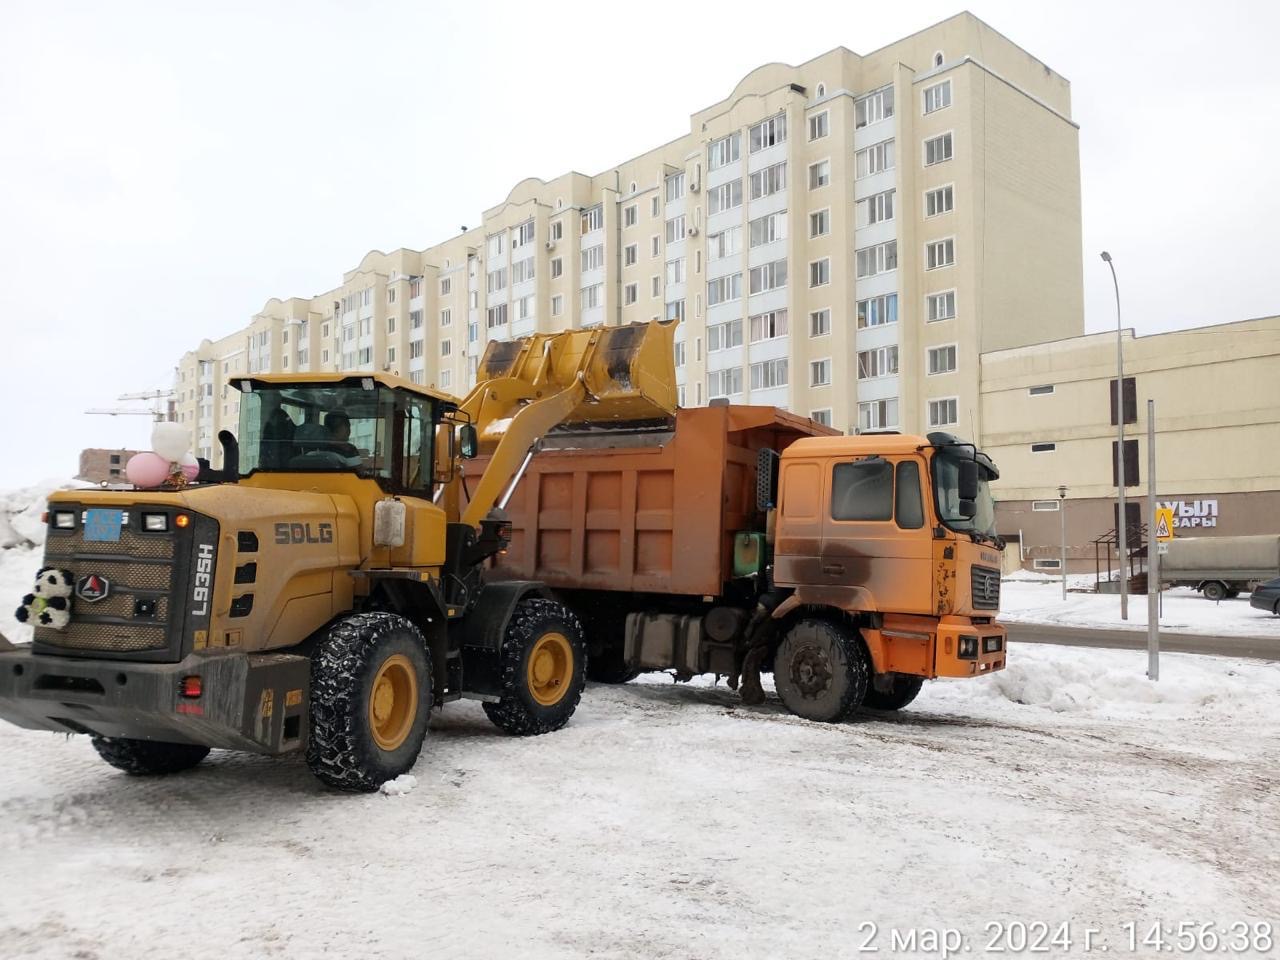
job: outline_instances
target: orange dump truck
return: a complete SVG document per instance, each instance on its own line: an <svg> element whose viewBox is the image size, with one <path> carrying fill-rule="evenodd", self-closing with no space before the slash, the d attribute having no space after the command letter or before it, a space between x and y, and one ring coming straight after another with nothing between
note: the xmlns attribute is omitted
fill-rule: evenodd
<svg viewBox="0 0 1280 960"><path fill-rule="evenodd" d="M988 457L948 434L845 436L774 407L726 405L680 410L670 419L619 432L557 431L547 435L504 501L512 528L509 548L495 559L490 577L543 581L581 617L587 632L590 678L622 683L647 670L673 670L680 680L704 673L724 674L749 702L761 700L760 671L772 667L778 694L792 713L815 720L838 721L860 708L898 709L914 699L926 678L978 676L1004 668L1006 632L997 621L1001 549L988 482L999 475ZM467 467L481 473L482 460Z"/></svg>

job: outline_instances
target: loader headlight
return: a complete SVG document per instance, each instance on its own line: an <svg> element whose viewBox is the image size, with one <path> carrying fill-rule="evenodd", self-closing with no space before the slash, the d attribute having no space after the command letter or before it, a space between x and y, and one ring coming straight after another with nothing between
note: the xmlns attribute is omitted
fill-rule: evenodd
<svg viewBox="0 0 1280 960"><path fill-rule="evenodd" d="M53 526L57 529L74 529L75 525L75 513L72 511L55 511L53 514Z"/></svg>
<svg viewBox="0 0 1280 960"><path fill-rule="evenodd" d="M978 654L978 636L963 636L959 636L957 656L962 659L976 659Z"/></svg>
<svg viewBox="0 0 1280 960"><path fill-rule="evenodd" d="M168 515L163 513L143 513L142 517L143 521L143 529L147 532L165 532L169 529L168 520Z"/></svg>

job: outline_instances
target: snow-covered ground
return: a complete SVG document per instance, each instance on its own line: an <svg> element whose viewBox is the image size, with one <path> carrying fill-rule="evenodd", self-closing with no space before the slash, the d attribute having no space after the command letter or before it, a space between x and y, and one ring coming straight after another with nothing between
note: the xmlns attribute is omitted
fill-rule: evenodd
<svg viewBox="0 0 1280 960"><path fill-rule="evenodd" d="M1147 630L1147 598L1145 594L1130 596L1129 621L1120 619L1119 595L1068 591L1067 601L1062 601L1061 580L1036 574L1020 573L1004 580L1001 589L1000 619L1007 622L1056 624L1065 627ZM1249 606L1249 594L1215 604L1190 588L1172 588L1164 591L1160 628L1173 632L1225 636L1280 637L1280 618ZM1092 588L1093 576L1071 576L1068 587Z"/></svg>
<svg viewBox="0 0 1280 960"><path fill-rule="evenodd" d="M48 480L33 486L0 492L0 632L13 642L30 640L31 628L14 620L13 615L23 596L31 591L36 571L42 563L45 525L42 519L49 493L59 488L81 484Z"/></svg>
<svg viewBox="0 0 1280 960"><path fill-rule="evenodd" d="M1280 665L1169 654L1157 685L1143 679L1144 653L1015 645L1006 672L978 680L933 683L905 712L822 726L790 717L775 701L750 709L723 686L675 684L660 674L623 687L590 686L571 725L540 739L515 739L497 733L474 703L449 704L436 720L413 777L383 795L339 796L320 789L301 762L216 753L196 771L160 780L132 779L101 764L85 740L5 728L0 734L0 956L7 958L515 957L686 958L845 958L865 942L885 956L939 956L938 951L891 949L891 932L951 928L964 935L969 954L981 955L995 923L1071 923L1076 946L1041 956L1083 956L1083 929L1093 927L1114 956L1158 956L1151 949L1128 952L1125 921L1276 921L1280 899Z"/></svg>

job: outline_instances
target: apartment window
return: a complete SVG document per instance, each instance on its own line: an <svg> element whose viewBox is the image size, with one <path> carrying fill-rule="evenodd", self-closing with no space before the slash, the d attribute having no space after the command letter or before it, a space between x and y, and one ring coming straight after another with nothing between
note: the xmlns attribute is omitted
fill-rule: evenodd
<svg viewBox="0 0 1280 960"><path fill-rule="evenodd" d="M409 355L411 359L422 358L424 346L422 340L414 340L409 345Z"/></svg>
<svg viewBox="0 0 1280 960"><path fill-rule="evenodd" d="M440 311L440 327L447 327L451 325L451 309L445 309Z"/></svg>
<svg viewBox="0 0 1280 960"><path fill-rule="evenodd" d="M656 235L651 237L651 258L659 257L661 240L660 236Z"/></svg>
<svg viewBox="0 0 1280 960"><path fill-rule="evenodd" d="M755 294L785 287L787 280L787 262L784 258L750 269L749 274L749 293Z"/></svg>
<svg viewBox="0 0 1280 960"><path fill-rule="evenodd" d="M859 426L860 430L875 430L896 428L898 424L898 398L887 399L858 403Z"/></svg>
<svg viewBox="0 0 1280 960"><path fill-rule="evenodd" d="M894 208L895 190L888 190L869 196L856 202L856 224L859 228L894 219Z"/></svg>
<svg viewBox="0 0 1280 960"><path fill-rule="evenodd" d="M955 290L950 290L928 295L926 299L926 314L928 323L955 318Z"/></svg>
<svg viewBox="0 0 1280 960"><path fill-rule="evenodd" d="M361 302L362 306L369 306L372 304L373 288L370 287L365 289L361 293Z"/></svg>
<svg viewBox="0 0 1280 960"><path fill-rule="evenodd" d="M469 307L472 309L478 309L478 291L473 290L469 292Z"/></svg>
<svg viewBox="0 0 1280 960"><path fill-rule="evenodd" d="M808 118L808 138L810 142L824 138L829 134L829 118L828 111L823 111Z"/></svg>
<svg viewBox="0 0 1280 960"><path fill-rule="evenodd" d="M1139 452L1137 439L1125 439L1124 444L1124 463L1125 483L1126 487L1138 485L1140 481L1139 472ZM1111 441L1111 459L1112 481L1113 486L1117 485L1116 457L1118 441Z"/></svg>
<svg viewBox="0 0 1280 960"><path fill-rule="evenodd" d="M811 164L808 168L808 184L810 191L830 184L830 160L822 160Z"/></svg>
<svg viewBox="0 0 1280 960"><path fill-rule="evenodd" d="M562 239L563 235L563 220L558 220L551 223L550 228L550 239L554 241Z"/></svg>
<svg viewBox="0 0 1280 960"><path fill-rule="evenodd" d="M519 298L514 302L515 312L515 318L519 320L528 320L533 318L534 314L534 295L530 294Z"/></svg>
<svg viewBox="0 0 1280 960"><path fill-rule="evenodd" d="M624 305L630 305L635 303L638 298L638 289L636 283L629 283L624 286Z"/></svg>
<svg viewBox="0 0 1280 960"><path fill-rule="evenodd" d="M665 303L664 318L669 321L683 322L685 318L685 299L679 299Z"/></svg>
<svg viewBox="0 0 1280 960"><path fill-rule="evenodd" d="M361 335L363 336L368 336L372 334L372 317L366 317L360 321Z"/></svg>
<svg viewBox="0 0 1280 960"><path fill-rule="evenodd" d="M658 297L661 293L661 277L656 275L651 277L651 297Z"/></svg>
<svg viewBox="0 0 1280 960"><path fill-rule="evenodd" d="M624 266L630 266L636 264L638 257L638 249L637 245L633 243L624 247L623 256L623 260Z"/></svg>
<svg viewBox="0 0 1280 960"><path fill-rule="evenodd" d="M330 335L330 323L324 323L321 328L321 332L322 338L328 338Z"/></svg>
<svg viewBox="0 0 1280 960"><path fill-rule="evenodd" d="M884 119L894 116L894 92L891 85L855 101L855 128L861 128Z"/></svg>
<svg viewBox="0 0 1280 960"><path fill-rule="evenodd" d="M714 170L740 160L740 133L736 132L712 142L709 148L708 157L708 170Z"/></svg>
<svg viewBox="0 0 1280 960"><path fill-rule="evenodd" d="M716 371L709 371L707 377L707 392L709 398L728 397L741 394L743 389L743 375L741 367L732 367L727 369Z"/></svg>
<svg viewBox="0 0 1280 960"><path fill-rule="evenodd" d="M388 286L387 291L387 304L393 304L396 302L396 289L392 286ZM286 342L287 340L287 331L286 333Z"/></svg>
<svg viewBox="0 0 1280 960"><path fill-rule="evenodd" d="M1059 512L1061 508L1059 500L1033 500L1031 504L1031 508L1033 512Z"/></svg>
<svg viewBox="0 0 1280 960"><path fill-rule="evenodd" d="M810 312L809 316L810 328L809 337L814 338L829 335L831 328L831 312L829 308L825 308L820 310Z"/></svg>
<svg viewBox="0 0 1280 960"><path fill-rule="evenodd" d="M1055 392L1055 385L1039 385L1030 387L1028 390L1029 396L1038 396L1053 395Z"/></svg>
<svg viewBox="0 0 1280 960"><path fill-rule="evenodd" d="M814 410L810 412L810 419L816 423L821 425L830 427L832 424L832 412L831 408L823 408L825 409Z"/></svg>
<svg viewBox="0 0 1280 960"><path fill-rule="evenodd" d="M784 336L789 333L788 311L784 309L754 315L749 318L749 328L750 342L755 343Z"/></svg>
<svg viewBox="0 0 1280 960"><path fill-rule="evenodd" d="M685 191L685 173L678 173L665 178L665 199L667 203L671 203L683 198Z"/></svg>
<svg viewBox="0 0 1280 960"><path fill-rule="evenodd" d="M1033 567L1037 570L1061 570L1061 560L1057 558L1038 558L1033 560Z"/></svg>
<svg viewBox="0 0 1280 960"><path fill-rule="evenodd" d="M535 276L535 260L531 257L514 262L511 266L511 278L513 284L533 280Z"/></svg>
<svg viewBox="0 0 1280 960"><path fill-rule="evenodd" d="M959 398L952 397L930 400L928 402L928 413L929 425L933 427L952 426L958 423L957 407Z"/></svg>
<svg viewBox="0 0 1280 960"><path fill-rule="evenodd" d="M666 243L670 244L683 240L686 234L685 217L682 215L669 219L665 223L665 235Z"/></svg>
<svg viewBox="0 0 1280 960"><path fill-rule="evenodd" d="M636 204L631 204L624 208L623 215L623 227L632 227L637 223L638 213L638 209Z"/></svg>
<svg viewBox="0 0 1280 960"><path fill-rule="evenodd" d="M897 269L897 260L896 239L861 249L856 252L856 276L861 279Z"/></svg>
<svg viewBox="0 0 1280 960"><path fill-rule="evenodd" d="M563 273L563 263L561 257L556 257L550 261L550 278L555 279L561 277Z"/></svg>
<svg viewBox="0 0 1280 960"><path fill-rule="evenodd" d="M788 385L788 361L785 357L758 362L751 364L751 389L768 389Z"/></svg>
<svg viewBox="0 0 1280 960"><path fill-rule="evenodd" d="M925 207L926 217L933 217L950 212L953 208L953 188L951 184L928 191L925 196Z"/></svg>
<svg viewBox="0 0 1280 960"><path fill-rule="evenodd" d="M450 339L441 340L440 347L440 355L443 357L449 357L452 353L452 344Z"/></svg>
<svg viewBox="0 0 1280 960"><path fill-rule="evenodd" d="M1136 380L1132 377L1124 377L1123 402L1124 415L1126 424L1137 423ZM1110 409L1110 421L1113 426L1117 424L1116 381L1113 377L1109 383Z"/></svg>
<svg viewBox="0 0 1280 960"><path fill-rule="evenodd" d="M786 116L784 112L761 122L749 128L749 149L751 154L776 145L786 141Z"/></svg>
<svg viewBox="0 0 1280 960"><path fill-rule="evenodd" d="M707 239L708 255L709 259L716 260L736 255L741 251L741 227L732 227L718 233L710 235Z"/></svg>
<svg viewBox="0 0 1280 960"><path fill-rule="evenodd" d="M722 303L740 299L742 292L742 273L737 273L708 281L708 305L712 306Z"/></svg>
<svg viewBox="0 0 1280 960"><path fill-rule="evenodd" d="M899 351L896 345L861 351L857 354L858 367L857 376L859 380L876 378L897 374L899 369Z"/></svg>
<svg viewBox="0 0 1280 960"><path fill-rule="evenodd" d="M814 212L809 215L809 234L810 238L814 238L828 234L830 231L830 208Z"/></svg>
<svg viewBox="0 0 1280 960"><path fill-rule="evenodd" d="M858 179L893 169L895 165L895 148L893 139L889 139L856 151L855 156L855 175Z"/></svg>
<svg viewBox="0 0 1280 960"><path fill-rule="evenodd" d="M441 388L451 388L451 371L447 369L439 371L439 384Z"/></svg>
<svg viewBox="0 0 1280 960"><path fill-rule="evenodd" d="M676 284L684 283L686 278L686 262L685 258L681 257L666 262L666 282L668 286Z"/></svg>
<svg viewBox="0 0 1280 960"><path fill-rule="evenodd" d="M425 381L424 371L419 370L410 371L409 377L411 382L417 385L422 385Z"/></svg>
<svg viewBox="0 0 1280 960"><path fill-rule="evenodd" d="M928 114L947 107L951 105L951 81L949 79L926 88L923 92L923 113Z"/></svg>
<svg viewBox="0 0 1280 960"><path fill-rule="evenodd" d="M563 314L563 304L564 300L563 295L558 294L551 297L551 316L558 317Z"/></svg>
<svg viewBox="0 0 1280 960"><path fill-rule="evenodd" d="M601 306L603 301L603 283L598 283L581 289L581 309L586 310Z"/></svg>
<svg viewBox="0 0 1280 960"><path fill-rule="evenodd" d="M708 325L706 329L707 337L707 349L708 353L739 346L743 344L743 326L741 318L721 323Z"/></svg>
<svg viewBox="0 0 1280 960"><path fill-rule="evenodd" d="M603 228L603 208L602 204L598 204L586 210L581 215L581 234L584 235Z"/></svg>
<svg viewBox="0 0 1280 960"><path fill-rule="evenodd" d="M487 256L491 259L500 256L504 251L504 234L496 234L487 238Z"/></svg>
<svg viewBox="0 0 1280 960"><path fill-rule="evenodd" d="M809 365L810 377L810 386L823 386L830 385L831 381L832 366L830 358L826 358L818 360L811 361Z"/></svg>
<svg viewBox="0 0 1280 960"><path fill-rule="evenodd" d="M520 248L533 242L535 235L535 226L534 221L530 219L512 230L511 235L511 246L513 250Z"/></svg>
<svg viewBox="0 0 1280 960"><path fill-rule="evenodd" d="M809 263L809 286L812 288L828 284L830 281L830 260L828 257Z"/></svg>
<svg viewBox="0 0 1280 960"><path fill-rule="evenodd" d="M502 303L487 309L487 325L489 329L505 325L508 321L508 304Z"/></svg>
<svg viewBox="0 0 1280 960"><path fill-rule="evenodd" d="M742 202L742 179L736 179L708 191L708 214L714 214L738 207Z"/></svg>
<svg viewBox="0 0 1280 960"><path fill-rule="evenodd" d="M749 221L749 241L750 247L754 248L786 238L787 234L787 223L786 210Z"/></svg>
<svg viewBox="0 0 1280 960"><path fill-rule="evenodd" d="M387 317L387 334L394 334L396 327L396 317L393 315Z"/></svg>
<svg viewBox="0 0 1280 960"><path fill-rule="evenodd" d="M684 341L677 341L673 344L674 348L675 367L683 367L686 362L686 345Z"/></svg>
<svg viewBox="0 0 1280 960"><path fill-rule="evenodd" d="M786 188L786 162L782 161L750 174L750 199L755 200L769 196Z"/></svg>
<svg viewBox="0 0 1280 960"><path fill-rule="evenodd" d="M487 289L490 294L505 289L507 285L507 272L505 267L487 272Z"/></svg>
<svg viewBox="0 0 1280 960"><path fill-rule="evenodd" d="M422 284L420 276L419 278L412 278L410 281L409 290L411 299L420 296L422 291Z"/></svg>
<svg viewBox="0 0 1280 960"><path fill-rule="evenodd" d="M927 369L929 375L934 375L955 372L957 363L957 344L949 344L941 346L928 348L927 353Z"/></svg>
<svg viewBox="0 0 1280 960"><path fill-rule="evenodd" d="M581 272L586 272L602 268L604 264L604 248L603 244L596 244L581 251Z"/></svg>
<svg viewBox="0 0 1280 960"><path fill-rule="evenodd" d="M926 269L936 269L954 264L954 239L948 238L946 239L929 243L926 247Z"/></svg>
<svg viewBox="0 0 1280 960"><path fill-rule="evenodd" d="M930 166L950 160L953 156L953 141L951 132L924 141L924 166Z"/></svg>
<svg viewBox="0 0 1280 960"><path fill-rule="evenodd" d="M1032 443L1029 450L1033 453L1044 453L1056 451L1056 443L1050 442L1042 442L1038 443Z"/></svg>
<svg viewBox="0 0 1280 960"><path fill-rule="evenodd" d="M659 215L660 209L660 196L654 195L651 199L651 217L656 219Z"/></svg>

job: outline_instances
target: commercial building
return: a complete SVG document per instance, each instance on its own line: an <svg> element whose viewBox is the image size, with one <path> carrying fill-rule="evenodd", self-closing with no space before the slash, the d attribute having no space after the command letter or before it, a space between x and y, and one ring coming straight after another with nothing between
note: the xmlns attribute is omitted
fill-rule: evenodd
<svg viewBox="0 0 1280 960"><path fill-rule="evenodd" d="M125 449L86 448L81 451L76 479L96 484L107 483L125 483L125 468L130 458L140 451Z"/></svg>
<svg viewBox="0 0 1280 960"><path fill-rule="evenodd" d="M1078 137L1066 80L971 14L965 12L866 55L838 48L798 66L770 63L748 73L723 100L695 112L681 136L593 177L571 172L550 181L528 178L482 215L481 226L425 249L370 253L331 290L310 298L271 299L243 330L201 345L181 360L176 381L179 421L192 424L199 453L217 460L216 432L235 425L239 393L224 386L228 376L287 370L385 370L459 394L471 387L486 341L573 327L677 319L677 373L681 403L698 406L712 399L779 405L842 429L948 430L980 435L980 354L1078 335L1083 331Z"/></svg>
<svg viewBox="0 0 1280 960"><path fill-rule="evenodd" d="M1129 526L1142 526L1149 519L1148 481L1147 400L1155 400L1157 500L1173 509L1175 536L1218 536L1280 532L1280 316L1135 337L1132 330L1122 331L1125 382L1117 403L1115 331L985 353L981 359L982 445L1001 468L1002 479L996 483L998 530L1012 542L1007 559L1046 572L1060 571L1062 500L1058 487L1065 486L1068 571L1081 572L1095 570L1095 541L1116 529L1116 424L1122 411L1126 424L1125 451Z"/></svg>

